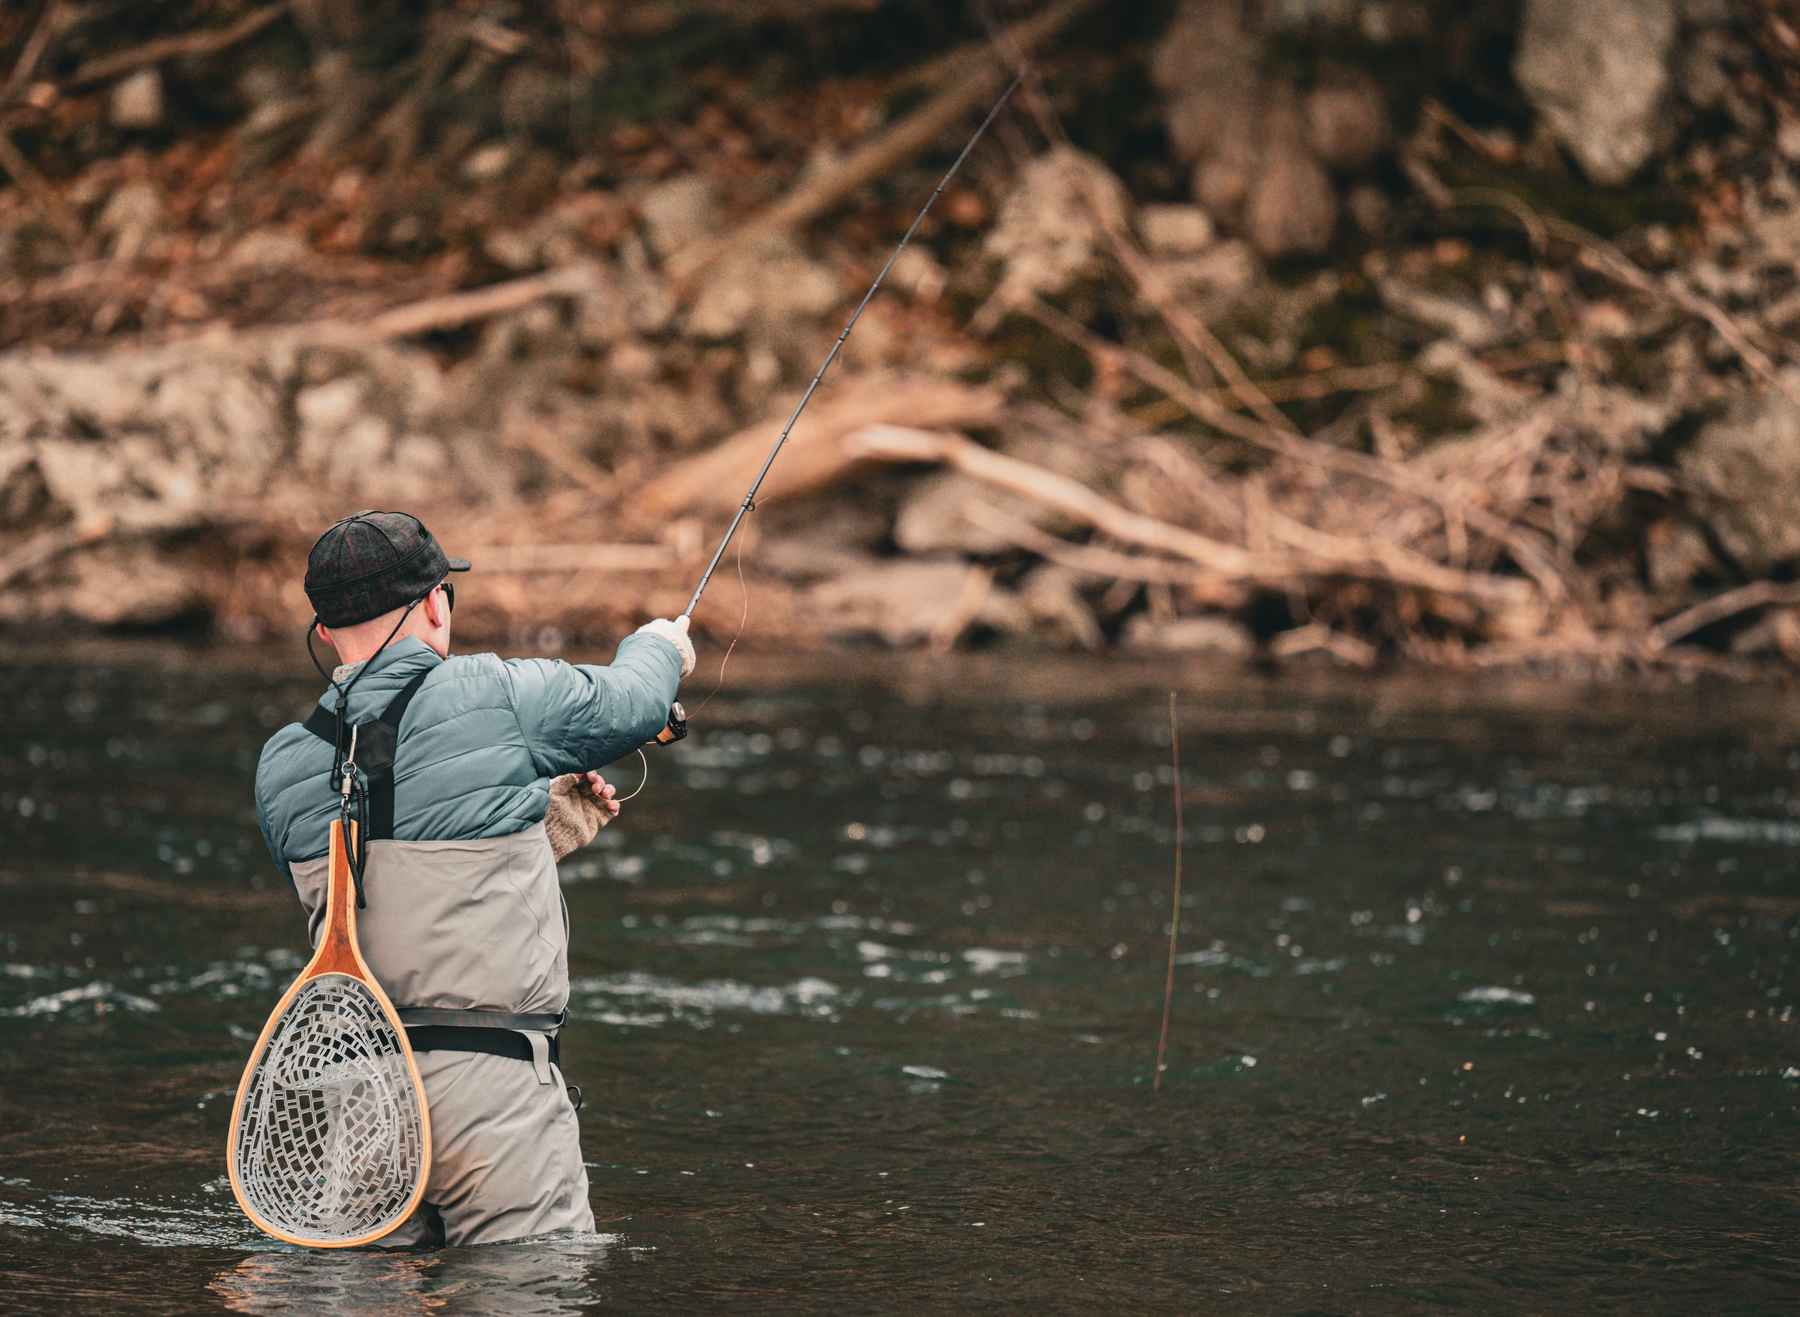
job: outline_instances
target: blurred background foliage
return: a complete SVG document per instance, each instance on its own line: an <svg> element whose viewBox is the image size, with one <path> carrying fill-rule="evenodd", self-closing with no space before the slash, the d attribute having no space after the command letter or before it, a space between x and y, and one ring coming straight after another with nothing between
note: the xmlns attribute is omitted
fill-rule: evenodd
<svg viewBox="0 0 1800 1317"><path fill-rule="evenodd" d="M0 622L17 627L193 627L250 640L299 617L298 555L322 523L362 505L414 505L486 569L460 618L467 635L539 643L609 633L638 613L676 608L773 432L912 214L1022 58L1033 75L934 211L777 468L742 560L758 638L873 637L892 644L1141 647L1257 658L1768 671L1800 658L1800 388L1790 331L1800 317L1799 36L1784 6L1752 0L1263 0L930 4L892 0L166 3L39 0L0 13ZM708 599L701 626L729 635L742 609L733 586Z"/></svg>

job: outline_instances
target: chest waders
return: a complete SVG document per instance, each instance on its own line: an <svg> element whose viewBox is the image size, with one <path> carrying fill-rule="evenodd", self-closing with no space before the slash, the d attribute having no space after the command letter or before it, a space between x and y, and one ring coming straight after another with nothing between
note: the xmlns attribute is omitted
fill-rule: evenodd
<svg viewBox="0 0 1800 1317"><path fill-rule="evenodd" d="M511 1058L533 1063L560 1065L559 1034L568 1012L518 1014L470 1009L444 1009L396 1005L395 1011L404 1026L413 1051L463 1051ZM366 856L370 842L393 839L395 758L401 725L411 701L433 669L429 668L409 681L378 717L345 727L346 743L340 743L339 713L320 704L302 726L332 747L341 772L360 772L365 784L366 817L361 822L362 837L356 848ZM353 862L359 906L365 899L362 882L363 863ZM568 1085L571 1100L578 1109L581 1105L580 1088Z"/></svg>

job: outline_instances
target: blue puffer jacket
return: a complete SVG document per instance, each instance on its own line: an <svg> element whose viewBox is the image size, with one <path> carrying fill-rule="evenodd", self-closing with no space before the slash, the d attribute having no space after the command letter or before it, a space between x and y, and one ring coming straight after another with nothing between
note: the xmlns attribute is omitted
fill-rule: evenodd
<svg viewBox="0 0 1800 1317"><path fill-rule="evenodd" d="M645 742L662 728L680 681L680 657L672 644L658 636L637 634L622 642L611 666L580 665L542 659L502 660L491 653L442 658L416 637L403 638L377 655L349 695L352 721L378 716L420 670L432 670L408 707L395 756L394 836L397 841L456 841L509 836L540 822L546 813L549 779L565 773L603 767ZM323 856L339 802L327 783L333 748L297 723L282 728L264 745L254 790L261 827L278 867ZM328 688L320 703L335 710L337 691Z"/></svg>

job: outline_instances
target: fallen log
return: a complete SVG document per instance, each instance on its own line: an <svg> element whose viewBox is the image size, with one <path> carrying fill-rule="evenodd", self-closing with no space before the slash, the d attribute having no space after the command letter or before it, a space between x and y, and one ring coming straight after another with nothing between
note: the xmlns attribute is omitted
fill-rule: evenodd
<svg viewBox="0 0 1800 1317"><path fill-rule="evenodd" d="M763 500L812 492L837 482L865 459L841 443L845 436L902 416L924 427L984 427L999 421L1006 399L999 388L974 386L928 376L892 375L859 380L829 397L819 399L790 436L760 495ZM635 499L635 508L659 518L682 512L717 513L734 508L762 463L784 422L774 418L730 436L705 452L674 465L647 483Z"/></svg>
<svg viewBox="0 0 1800 1317"><path fill-rule="evenodd" d="M1116 539L1194 563L1224 577L1280 586L1301 577L1337 576L1379 582L1462 598L1497 609L1528 609L1537 596L1529 581L1445 567L1395 545L1320 532L1264 508L1270 536L1288 547L1249 550L1133 512L1070 479L1018 459L983 448L960 435L878 424L856 432L842 443L843 452L857 458L945 464L984 482L1049 506Z"/></svg>

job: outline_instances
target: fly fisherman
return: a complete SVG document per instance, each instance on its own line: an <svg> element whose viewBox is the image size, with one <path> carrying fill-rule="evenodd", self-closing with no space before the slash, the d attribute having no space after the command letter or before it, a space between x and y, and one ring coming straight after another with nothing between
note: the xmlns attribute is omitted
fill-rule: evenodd
<svg viewBox="0 0 1800 1317"><path fill-rule="evenodd" d="M554 860L588 840L620 809L612 787L590 770L631 752L666 727L679 682L696 663L685 619L651 621L621 643L610 667L449 653L454 592L448 577L471 564L447 557L425 526L407 513L359 512L325 531L309 554L304 588L316 614L308 630L334 648L340 662L311 718L278 730L263 749L254 785L260 824L278 866L291 875L316 944L326 907L328 829L339 812L338 767L347 758L366 801L359 932L365 960L406 1023L429 1104L433 1157L423 1202L383 1244L484 1243L594 1227L572 1096L561 1081L557 1036L568 1000L568 925Z"/></svg>

